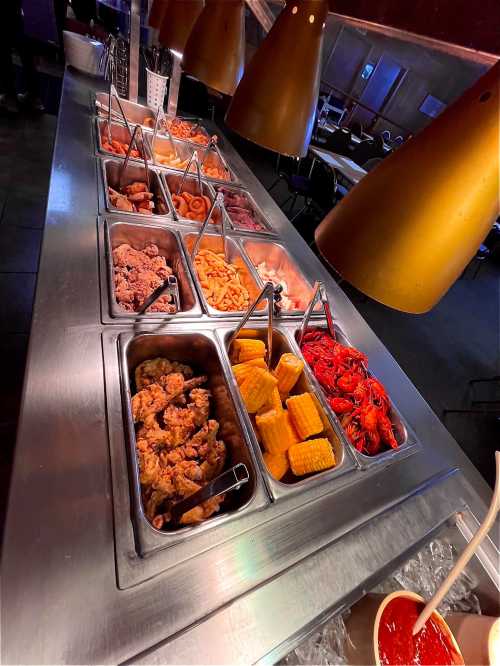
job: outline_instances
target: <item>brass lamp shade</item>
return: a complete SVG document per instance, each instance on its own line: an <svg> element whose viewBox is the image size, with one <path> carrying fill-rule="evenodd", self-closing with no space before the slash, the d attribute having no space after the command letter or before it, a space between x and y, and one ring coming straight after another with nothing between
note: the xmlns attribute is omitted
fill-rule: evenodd
<svg viewBox="0 0 500 666"><path fill-rule="evenodd" d="M148 22L149 26L155 29L159 29L161 25L167 6L169 0L153 0L153 2L149 13Z"/></svg>
<svg viewBox="0 0 500 666"><path fill-rule="evenodd" d="M244 0L207 0L205 7L194 25L186 45L182 64L184 71L192 75L213 89L228 95L232 95L242 76L244 67L245 41Z"/></svg>
<svg viewBox="0 0 500 666"><path fill-rule="evenodd" d="M468 91L416 137L410 140L367 175L325 218L316 230L315 237L317 246L322 255L347 281L372 298L398 310L418 314L430 310L441 298L460 275L491 228L500 210L499 154L500 150L499 122L500 114L500 61Z"/></svg>
<svg viewBox="0 0 500 666"><path fill-rule="evenodd" d="M321 49L328 5L326 0L290 0L282 11L265 39L249 63L233 98L226 117L227 125L247 139L276 152L292 156L306 156L312 132L319 90Z"/></svg>
<svg viewBox="0 0 500 666"><path fill-rule="evenodd" d="M204 7L204 0L168 0L168 4L162 20L159 36L159 40L162 45L181 54L184 52L185 46L193 26Z"/></svg>

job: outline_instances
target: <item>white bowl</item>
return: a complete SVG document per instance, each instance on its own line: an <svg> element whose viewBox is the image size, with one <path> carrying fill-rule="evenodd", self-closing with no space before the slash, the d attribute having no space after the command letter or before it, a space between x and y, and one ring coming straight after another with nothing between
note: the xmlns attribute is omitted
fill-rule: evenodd
<svg viewBox="0 0 500 666"><path fill-rule="evenodd" d="M67 64L83 72L96 76L100 75L99 66L99 61L104 48L103 44L80 34L68 31L63 31L65 55Z"/></svg>

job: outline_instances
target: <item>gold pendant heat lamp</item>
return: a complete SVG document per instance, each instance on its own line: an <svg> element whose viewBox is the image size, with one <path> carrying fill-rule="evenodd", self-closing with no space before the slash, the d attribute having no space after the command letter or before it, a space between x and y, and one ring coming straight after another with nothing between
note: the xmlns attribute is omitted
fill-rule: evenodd
<svg viewBox="0 0 500 666"><path fill-rule="evenodd" d="M149 13L148 22L149 26L155 29L159 29L162 23L163 17L167 8L168 0L153 0L153 2Z"/></svg>
<svg viewBox="0 0 500 666"><path fill-rule="evenodd" d="M410 140L367 175L325 218L316 230L315 237L317 246L322 255L347 281L372 298L398 310L418 314L430 310L442 297L460 275L474 255L500 213L500 188L499 171L500 61L469 90L416 137Z"/></svg>
<svg viewBox="0 0 500 666"><path fill-rule="evenodd" d="M206 0L206 5L193 27L185 48L182 66L185 72L192 75L208 86L224 94L232 95L242 76L244 67L245 43L245 25L244 0Z"/></svg>
<svg viewBox="0 0 500 666"><path fill-rule="evenodd" d="M168 4L164 13L159 34L159 41L165 47L177 52L181 56L183 53L189 36L196 20L202 11L204 6L204 0L167 0Z"/></svg>
<svg viewBox="0 0 500 666"><path fill-rule="evenodd" d="M292 156L306 156L312 132L319 90L321 51L325 22L328 11L327 0L290 0L277 18L269 33L247 66L243 77L235 93L226 117L228 126L247 139L276 152Z"/></svg>

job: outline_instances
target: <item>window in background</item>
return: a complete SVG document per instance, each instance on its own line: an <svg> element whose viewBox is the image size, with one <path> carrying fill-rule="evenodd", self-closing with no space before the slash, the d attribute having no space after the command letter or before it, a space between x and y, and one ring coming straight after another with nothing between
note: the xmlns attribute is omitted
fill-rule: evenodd
<svg viewBox="0 0 500 666"><path fill-rule="evenodd" d="M365 80L368 80L372 74L375 68L375 64L367 63L364 67L361 74L361 78Z"/></svg>
<svg viewBox="0 0 500 666"><path fill-rule="evenodd" d="M427 95L421 105L419 109L420 112L428 116L428 117L435 118L446 108L446 104L438 99L431 95Z"/></svg>

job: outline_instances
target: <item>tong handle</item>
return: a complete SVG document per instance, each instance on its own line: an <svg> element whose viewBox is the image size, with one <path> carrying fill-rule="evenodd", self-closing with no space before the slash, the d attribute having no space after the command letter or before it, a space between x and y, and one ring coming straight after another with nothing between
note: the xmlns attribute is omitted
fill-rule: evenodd
<svg viewBox="0 0 500 666"><path fill-rule="evenodd" d="M211 206L203 223L199 234L196 240L191 253L191 259L193 262L198 252L201 241L204 234L206 230L213 211L216 205L220 207L221 216L223 216L222 206L223 200L223 195L220 193L218 193L212 202ZM226 254L225 240L225 236L223 237L224 247L224 253Z"/></svg>
<svg viewBox="0 0 500 666"><path fill-rule="evenodd" d="M304 314L299 333L298 342L300 348L309 323L309 321L315 306L319 299L323 307L327 321L328 330L333 339L335 340L336 336L331 309L326 288L322 281L316 281L310 303Z"/></svg>
<svg viewBox="0 0 500 666"><path fill-rule="evenodd" d="M224 472L211 481L202 488L183 500L173 505L170 510L171 517L170 524L177 524L184 514L201 503L209 499L239 488L249 481L250 476L247 468L243 463L239 463Z"/></svg>
<svg viewBox="0 0 500 666"><path fill-rule="evenodd" d="M122 178L129 160L134 143L139 153L141 153L136 137L137 133L140 133L142 138L142 153L146 176L148 191L150 188L150 176L147 158L146 155L146 143L143 130L141 126L137 124L134 128L126 155L123 163L120 169L118 182L119 188L121 191L122 183Z"/></svg>
<svg viewBox="0 0 500 666"><path fill-rule="evenodd" d="M170 291L173 297L177 312L180 310L180 298L177 278L173 275L170 275L160 286L156 288L144 302L137 314L142 316L150 306L166 291Z"/></svg>
<svg viewBox="0 0 500 666"><path fill-rule="evenodd" d="M275 288L272 282L267 282L264 286L262 290L248 310L232 334L229 340L228 349L230 347L233 341L237 338L239 333L248 321L256 308L263 299L267 298L268 304L267 349L267 365L270 366L272 355L273 327L274 301Z"/></svg>

